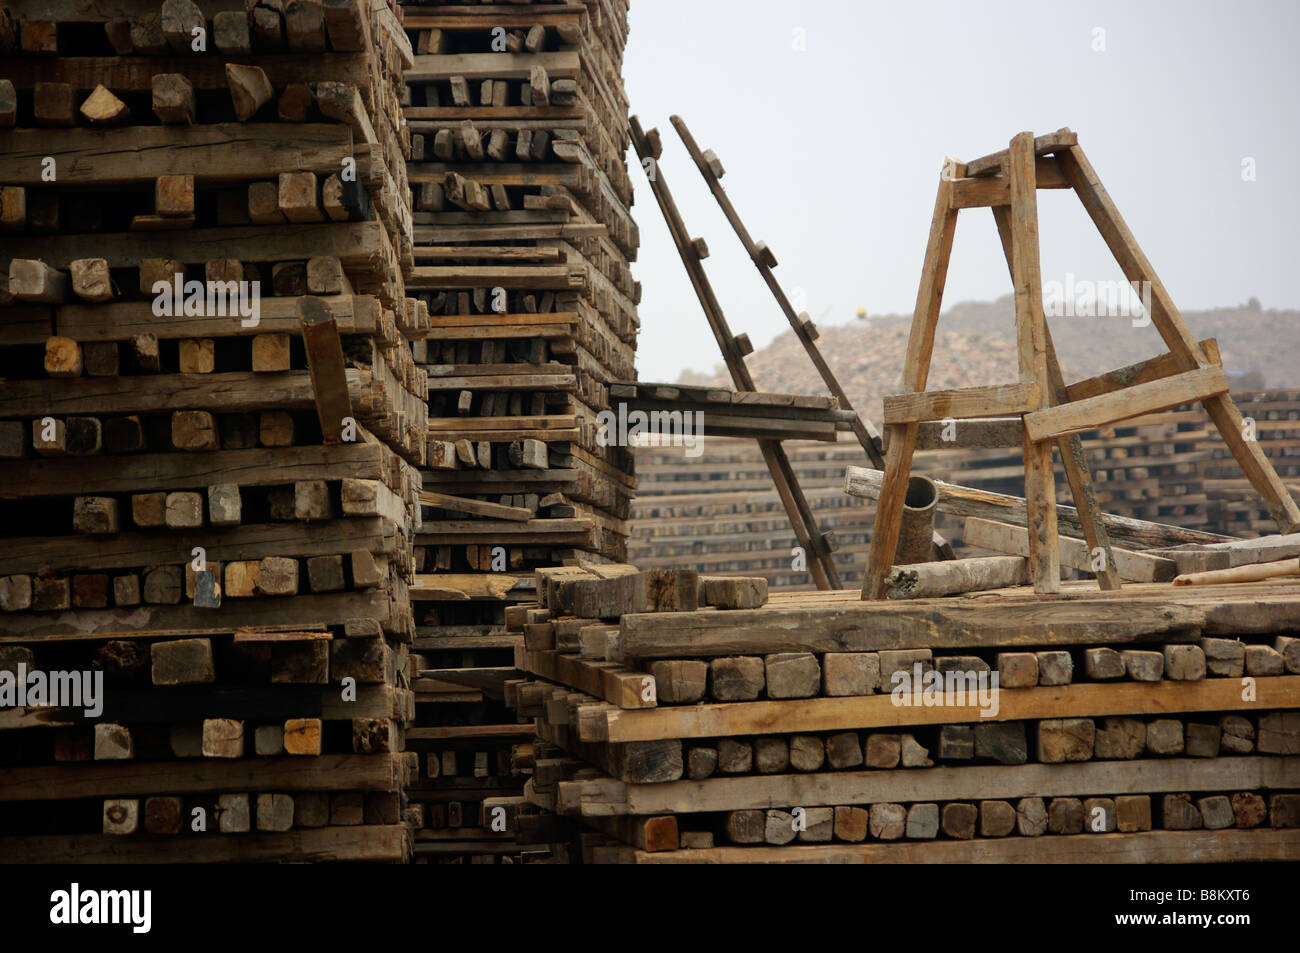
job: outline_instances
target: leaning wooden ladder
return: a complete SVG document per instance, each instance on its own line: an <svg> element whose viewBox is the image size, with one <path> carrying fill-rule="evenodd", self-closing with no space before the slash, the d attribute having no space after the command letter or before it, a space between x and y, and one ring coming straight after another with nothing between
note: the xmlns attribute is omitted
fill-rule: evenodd
<svg viewBox="0 0 1300 953"><path fill-rule="evenodd" d="M756 391L753 380L744 362L744 355L752 350L746 337L733 336L702 266L702 259L708 255L700 239L691 240L658 164L661 146L658 130L643 131L637 116L630 119L631 139L641 161L653 160L649 177L651 187L705 314L737 391ZM840 589L841 583L832 555L837 546L833 532L822 533L780 441L761 439L758 444L799 544L807 555L809 571L819 589Z"/></svg>
<svg viewBox="0 0 1300 953"><path fill-rule="evenodd" d="M1300 511L1257 443L1246 437L1243 418L1229 397L1227 380L1219 364L1193 337L1069 129L1037 138L1025 131L1012 139L1008 149L964 164L947 164L941 177L903 372L903 393L885 398L886 461L862 592L863 599L882 599L897 540L919 423L926 421L1013 416L1021 417L1029 539L1029 573L1037 593L1059 592L1060 570L1051 442L1056 440L1089 546L1105 558L1097 578L1104 589L1119 585L1078 438L1080 432L1193 401L1201 401L1240 467L1264 500L1283 534L1300 530ZM1131 368L1066 386L1047 330L1042 303L1036 195L1037 188L1073 188L1129 281L1150 289L1150 317L1170 352ZM1010 384L925 392L958 210L986 206L992 208L1014 284L1019 380Z"/></svg>
<svg viewBox="0 0 1300 953"><path fill-rule="evenodd" d="M757 390L743 360L753 349L746 334L733 335L701 264L709 252L703 239L689 236L658 163L663 149L658 129L643 130L637 117L630 118L631 139L643 164L650 162L650 184L716 340L737 392ZM778 262L767 244L752 239L719 181L724 173L720 162L711 150L702 153L680 116L671 116L672 123L721 208L826 385L843 410L853 410L851 402L815 343L818 333L808 314L797 313L772 271ZM840 589L839 577L831 556L838 546L833 532L821 532L799 485L784 448L778 440L758 440L759 446L801 547L812 556L809 570L820 589ZM868 459L876 468L885 465L882 438L870 420L855 413L851 426ZM953 559L952 547L940 533L933 533L934 554L941 559Z"/></svg>
<svg viewBox="0 0 1300 953"><path fill-rule="evenodd" d="M769 288L797 338L831 394L837 399L841 410L854 410L849 398L815 342L819 335L815 325L806 313L797 313L773 271L777 264L775 255L766 243L752 238L721 183L724 168L713 150L702 151L681 117L673 114L670 120L691 157L753 263ZM884 467L884 448L881 436L870 420L855 412L852 424L853 431L868 458L876 468ZM942 559L954 559L952 547L942 535L935 530L932 539L934 554Z"/></svg>

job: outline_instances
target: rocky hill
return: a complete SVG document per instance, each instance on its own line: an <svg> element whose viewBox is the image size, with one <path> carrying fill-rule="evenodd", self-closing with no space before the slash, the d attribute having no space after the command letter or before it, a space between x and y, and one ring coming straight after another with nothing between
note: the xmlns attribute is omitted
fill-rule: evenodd
<svg viewBox="0 0 1300 953"><path fill-rule="evenodd" d="M1254 300L1242 307L1182 313L1192 333L1199 339L1215 337L1236 390L1289 387L1300 384L1300 311L1262 310ZM928 390L1006 382L1015 379L1014 302L1009 295L990 302L962 302L941 315ZM882 396L897 389L911 321L910 315L887 315L836 326L820 326L819 346L854 405L879 422ZM1166 350L1153 326L1135 327L1129 317L1049 317L1049 325L1068 380L1086 377L1154 356ZM792 332L785 332L747 359L757 385L764 390L795 393L824 393L826 388ZM720 364L711 373L683 372L679 383L731 385Z"/></svg>

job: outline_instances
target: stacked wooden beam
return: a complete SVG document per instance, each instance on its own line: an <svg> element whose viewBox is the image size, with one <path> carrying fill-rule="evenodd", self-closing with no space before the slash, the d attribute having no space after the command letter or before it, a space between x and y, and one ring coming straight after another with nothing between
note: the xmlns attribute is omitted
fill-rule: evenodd
<svg viewBox="0 0 1300 953"><path fill-rule="evenodd" d="M796 395L638 382L610 382L610 396L626 407L624 416L648 435L645 443L684 445L693 450L693 438L711 436L780 440L817 440L835 442L838 433L851 431L856 415L852 410L839 410L837 398L812 395ZM639 411L641 418L631 417Z"/></svg>
<svg viewBox="0 0 1300 953"><path fill-rule="evenodd" d="M908 603L863 603L856 592L778 594L759 609L682 605L689 572L657 571L559 586L556 598L522 611L529 679L510 687L520 713L534 717L541 740L525 794L533 811L555 814L546 834L567 838L563 851L586 862L1020 862L1079 861L1170 862L1281 859L1300 849L1300 710L1300 580L1174 590L1167 584L1128 585L1120 592L1098 593L1090 583L1066 584L1068 601L1042 599L1025 589Z"/></svg>
<svg viewBox="0 0 1300 953"><path fill-rule="evenodd" d="M533 569L578 562L604 563L624 559L634 477L630 450L601 439L597 414L612 407L607 380L632 380L639 290L630 275L638 244L627 165L627 107L620 72L628 20L625 0L480 5L413 3L404 6L404 24L416 54L405 101L413 148L408 174L415 197L415 266L408 284L431 316L413 351L428 378L429 454L423 477L424 526L417 539L416 727L408 738L421 766L411 794L424 806L424 828L416 833L416 855L423 860L517 861L531 854L481 810L485 800L519 798L531 761L531 735L503 703L505 676L513 675L519 638L503 629L507 608L534 599Z"/></svg>
<svg viewBox="0 0 1300 953"><path fill-rule="evenodd" d="M51 700L4 711L3 854L26 860L239 860L400 859L408 854L401 733L412 712L406 649L415 627L409 603L427 427L424 378L409 343L428 318L403 287L412 247L400 96L412 51L387 0L296 0L268 3L125 0L96 4L10 0L0 16L0 168L5 233L0 240L0 502L5 540L0 565L0 670L103 676L102 712Z"/></svg>
<svg viewBox="0 0 1300 953"><path fill-rule="evenodd" d="M639 491L633 510L629 561L645 568L695 568L705 572L762 574L774 589L808 587L808 574L792 565L795 540L760 455L752 441L705 438L701 455L687 458L678 447L642 447L637 450ZM1239 472L1199 406L1175 409L1081 436L1093 467L1095 490L1105 512L1227 536L1247 536L1275 529L1257 493ZM840 547L834 555L846 586L860 582L874 508L842 493L845 466L868 466L855 442L786 444L796 474L821 522L835 531ZM1023 493L1023 465L1018 448L994 442L989 446L917 453L916 472L941 480L1000 493ZM1234 394L1244 416L1255 421L1257 438L1282 479L1300 492L1300 390ZM939 527L962 550L963 521L940 514Z"/></svg>

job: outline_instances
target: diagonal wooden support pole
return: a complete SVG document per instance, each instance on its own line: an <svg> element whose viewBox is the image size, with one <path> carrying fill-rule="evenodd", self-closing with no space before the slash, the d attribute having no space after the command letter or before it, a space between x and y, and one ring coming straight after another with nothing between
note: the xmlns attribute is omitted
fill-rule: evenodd
<svg viewBox="0 0 1300 953"><path fill-rule="evenodd" d="M1011 210L1012 268L1016 310L1017 344L1021 380L1036 380L1040 386L1040 407L1048 407L1050 399L1045 324L1042 302L1033 133L1023 132L1014 137L1009 145L1006 166L1010 186ZM1035 590L1041 593L1059 592L1060 586L1059 545L1051 445L1048 441L1031 442L1026 431L1023 444L1026 478L1025 496L1027 504L1029 539L1029 571Z"/></svg>
<svg viewBox="0 0 1300 953"><path fill-rule="evenodd" d="M319 298L304 296L299 299L299 310L304 342L324 443L329 444L342 443L345 419L353 417L346 377L346 369L337 322L327 306Z"/></svg>
<svg viewBox="0 0 1300 953"><path fill-rule="evenodd" d="M1120 578L1116 567L1109 537L1102 519L1081 439L1076 433L1057 439L1057 446L1090 552L1095 553L1100 549L1104 560L1104 568L1094 573L1100 587L1103 591L1121 588ZM1068 402L1065 382L1051 337L1050 330L1044 322L1051 405ZM1010 208L1006 206L991 206L1008 266L1014 282L1013 258Z"/></svg>
<svg viewBox="0 0 1300 953"><path fill-rule="evenodd" d="M1150 291L1151 319L1182 370L1210 367L1212 363L1186 326L1171 298L1079 146L1075 145L1056 154L1059 167L1096 225L1129 282L1145 282ZM1246 439L1243 418L1230 397L1225 393L1205 398L1202 403L1243 472L1261 496L1282 533L1300 531L1300 509L1279 477L1257 441Z"/></svg>
<svg viewBox="0 0 1300 953"><path fill-rule="evenodd" d="M652 159L650 185L737 390L754 392L755 386L703 268L699 252L686 230L658 163L661 150L657 130L644 131L635 115L629 122L632 141L640 160ZM832 534L821 532L780 441L759 440L758 444L799 544L807 555L809 571L819 589L838 589L842 586L833 559Z"/></svg>
<svg viewBox="0 0 1300 953"><path fill-rule="evenodd" d="M720 181L720 167L715 156L712 163L703 153L681 117L674 115L670 120L733 229L770 290L808 356L829 390L838 400L841 409L854 411L852 403L815 343L815 330L807 316L798 314L774 274L776 259L766 244L753 240ZM885 461L882 437L871 421L857 412L852 422L854 434L875 467L883 469ZM943 558L953 559L952 547L942 535L936 532L934 536L935 548Z"/></svg>
<svg viewBox="0 0 1300 953"><path fill-rule="evenodd" d="M902 389L904 393L924 391L932 358L935 335L955 230L957 213L952 207L952 181L941 177L902 374ZM868 556L866 573L861 594L864 600L885 599L886 579L893 562L901 525L907 485L917 438L918 423L887 424L887 447L886 462Z"/></svg>

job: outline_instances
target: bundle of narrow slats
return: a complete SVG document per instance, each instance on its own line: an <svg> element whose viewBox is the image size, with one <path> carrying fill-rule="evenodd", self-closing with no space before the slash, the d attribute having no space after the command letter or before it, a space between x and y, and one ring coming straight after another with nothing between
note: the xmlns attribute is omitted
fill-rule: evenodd
<svg viewBox="0 0 1300 953"><path fill-rule="evenodd" d="M0 737L0 854L11 860L399 860L410 854L403 797L402 731L412 712L406 649L415 629L409 599L427 430L425 372L416 365L410 339L427 326L427 312L404 288L414 258L405 159L410 140L399 102L413 54L388 0L119 0L98 4L8 0L0 19L0 389L0 671L103 675L103 711L86 714L82 705L5 709Z"/></svg>
<svg viewBox="0 0 1300 953"><path fill-rule="evenodd" d="M526 679L509 684L508 698L538 726L524 808L513 804L520 828L558 839L555 855L582 862L1201 862L1285 858L1300 846L1300 700L1300 579L1182 589L1155 583L1102 594L1086 583L1066 584L1069 601L1045 600L1024 589L912 602L863 602L856 591L776 594L762 607L736 597L751 579L714 579L678 570L628 571L607 580L538 579L539 602L511 618L524 634Z"/></svg>
<svg viewBox="0 0 1300 953"><path fill-rule="evenodd" d="M629 212L633 194L626 164L628 107L620 74L628 18L625 0L508 4L406 3L403 22L415 52L404 103L413 143L408 173L415 200L415 267L407 285L431 316L413 351L429 381L429 455L423 475L424 526L417 539L416 725L409 739L421 767L411 795L423 808L423 828L416 832L416 858L438 862L539 860L539 849L519 844L513 818L531 758L531 734L502 703L505 677L513 673L519 638L503 629L506 608L535 598L531 574L535 568L624 559L634 481L631 451L601 435L597 414L612 407L607 381L632 379L639 290L629 271L640 239ZM482 804L503 797L512 820L483 812Z"/></svg>

